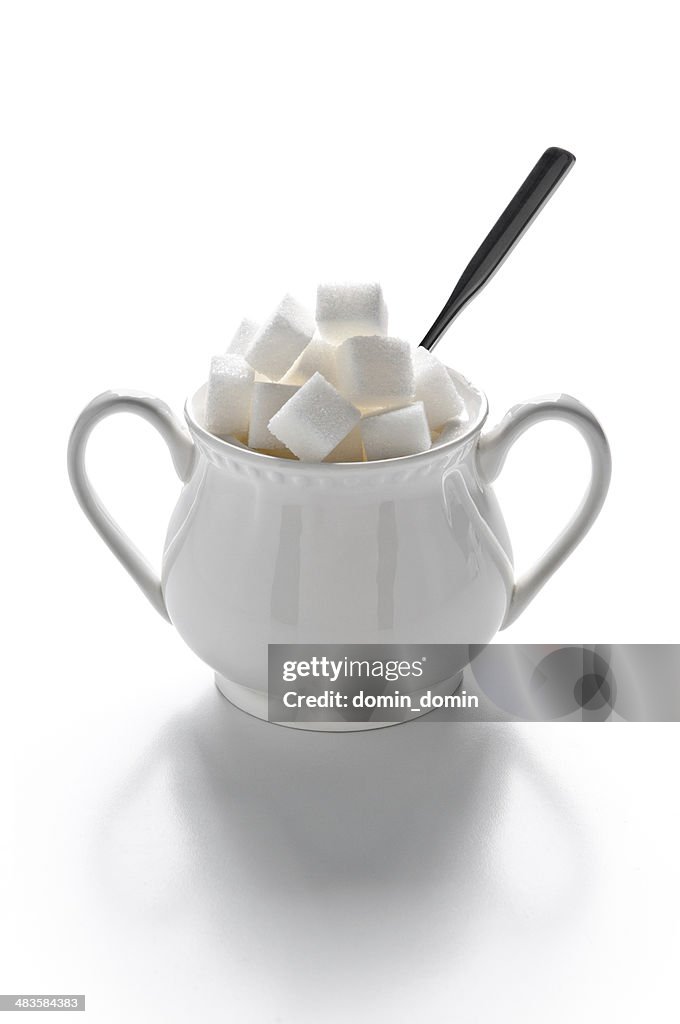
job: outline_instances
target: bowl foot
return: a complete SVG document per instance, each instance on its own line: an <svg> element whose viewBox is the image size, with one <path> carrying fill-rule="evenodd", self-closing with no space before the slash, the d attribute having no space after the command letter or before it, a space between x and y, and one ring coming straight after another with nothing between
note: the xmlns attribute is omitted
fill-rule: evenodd
<svg viewBox="0 0 680 1024"><path fill-rule="evenodd" d="M237 683L218 673L215 673L215 683L218 690L226 699L240 710L263 721L270 721L268 714L268 700L266 691L255 690ZM430 713L430 709L411 713L409 717L392 721L359 721L353 722L334 720L323 721L275 722L270 723L295 729L319 732L352 732L365 731L390 727L420 718ZM463 683L463 671L454 677L431 688L431 694L444 696L454 694Z"/></svg>

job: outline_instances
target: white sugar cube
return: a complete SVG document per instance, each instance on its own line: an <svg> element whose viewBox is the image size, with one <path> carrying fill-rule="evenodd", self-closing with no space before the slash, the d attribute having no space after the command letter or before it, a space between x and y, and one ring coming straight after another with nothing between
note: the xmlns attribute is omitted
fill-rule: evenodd
<svg viewBox="0 0 680 1024"><path fill-rule="evenodd" d="M326 462L360 462L364 460L363 444L360 427L359 425L352 429L348 435L337 445L324 460Z"/></svg>
<svg viewBox="0 0 680 1024"><path fill-rule="evenodd" d="M286 295L272 316L260 329L252 340L246 352L246 359L255 370L274 381L278 381L292 365L310 341L315 331L315 324L310 314L292 295Z"/></svg>
<svg viewBox="0 0 680 1024"><path fill-rule="evenodd" d="M336 347L317 336L315 336L283 378L281 383L299 385L304 384L315 372L319 372L327 381L335 386L336 382Z"/></svg>
<svg viewBox="0 0 680 1024"><path fill-rule="evenodd" d="M469 429L470 423L463 417L456 417L444 425L442 430L433 435L433 445L440 446L460 439Z"/></svg>
<svg viewBox="0 0 680 1024"><path fill-rule="evenodd" d="M216 435L223 436L233 435L242 438L247 434L254 375L251 366L240 356L227 354L222 356L216 356L212 358L206 398L205 415L207 429Z"/></svg>
<svg viewBox="0 0 680 1024"><path fill-rule="evenodd" d="M239 440L232 435L222 438L230 444L235 447L246 451L250 450L248 445Z"/></svg>
<svg viewBox="0 0 680 1024"><path fill-rule="evenodd" d="M363 411L401 407L415 398L415 382L411 347L407 342L394 338L369 337L360 336L347 339L338 347L336 359L338 388L343 396Z"/></svg>
<svg viewBox="0 0 680 1024"><path fill-rule="evenodd" d="M464 412L464 404L446 367L431 353L420 345L414 353L415 391L416 399L423 402L429 425L432 430L438 429L445 423Z"/></svg>
<svg viewBox="0 0 680 1024"><path fill-rule="evenodd" d="M315 373L279 411L269 422L269 430L302 461L320 462L331 453L359 422L361 413L340 395L319 373Z"/></svg>
<svg viewBox="0 0 680 1024"><path fill-rule="evenodd" d="M248 444L249 448L272 450L284 449L285 445L269 431L268 426L270 420L279 410L297 391L297 387L276 383L256 381L254 384L250 412L250 420L248 436Z"/></svg>
<svg viewBox="0 0 680 1024"><path fill-rule="evenodd" d="M360 335L383 335L387 334L388 315L380 284L376 283L362 284L319 284L317 292L316 320L322 335L325 339L335 343L339 343L350 337Z"/></svg>
<svg viewBox="0 0 680 1024"><path fill-rule="evenodd" d="M257 323L249 319L243 319L227 348L227 353L244 357L248 348L259 328Z"/></svg>
<svg viewBox="0 0 680 1024"><path fill-rule="evenodd" d="M361 421L361 432L367 459L374 460L395 458L428 450L432 444L423 402L417 402L412 405L403 408L391 410L366 417Z"/></svg>

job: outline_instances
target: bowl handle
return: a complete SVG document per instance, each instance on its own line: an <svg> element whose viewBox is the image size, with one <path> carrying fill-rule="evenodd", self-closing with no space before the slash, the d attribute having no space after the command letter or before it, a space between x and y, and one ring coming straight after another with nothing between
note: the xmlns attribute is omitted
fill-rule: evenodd
<svg viewBox="0 0 680 1024"><path fill-rule="evenodd" d="M106 392L93 399L81 413L73 428L68 447L68 468L71 485L81 508L100 536L132 577L155 608L164 618L170 621L162 591L161 580L150 564L114 520L102 503L91 484L85 468L85 457L88 440L93 428L103 419L113 414L124 412L141 416L154 426L168 446L176 472L182 481L187 481L193 468L195 452L194 444L181 422L162 400L141 392L120 390Z"/></svg>
<svg viewBox="0 0 680 1024"><path fill-rule="evenodd" d="M608 442L600 424L590 410L571 396L563 394L540 397L517 405L508 412L500 423L481 437L476 450L477 471L482 483L491 483L500 473L510 448L527 429L542 421L557 420L571 424L581 435L587 444L591 459L591 479L577 511L553 543L530 569L515 581L504 620L500 628L503 629L515 621L551 576L573 551L589 530L600 511L606 496L611 476L611 456Z"/></svg>

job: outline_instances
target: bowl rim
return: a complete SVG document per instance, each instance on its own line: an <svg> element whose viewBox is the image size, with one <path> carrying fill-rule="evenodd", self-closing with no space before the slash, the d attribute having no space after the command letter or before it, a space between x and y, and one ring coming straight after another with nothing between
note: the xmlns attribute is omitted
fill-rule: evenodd
<svg viewBox="0 0 680 1024"><path fill-rule="evenodd" d="M184 408L185 419L192 435L208 448L217 454L232 456L262 467L275 468L283 472L298 473L302 472L316 474L320 473L333 474L341 470L357 473L367 472L367 468L408 466L450 454L467 443L480 432L488 416L488 401L485 393L473 385L459 372L448 368L453 380L463 391L477 396L479 404L478 411L461 432L450 440L440 444L436 440L430 449L422 452L386 459L357 462L309 462L272 455L251 449L235 440L231 441L213 434L203 427L196 417L193 406L206 387L206 383L201 384L186 400Z"/></svg>

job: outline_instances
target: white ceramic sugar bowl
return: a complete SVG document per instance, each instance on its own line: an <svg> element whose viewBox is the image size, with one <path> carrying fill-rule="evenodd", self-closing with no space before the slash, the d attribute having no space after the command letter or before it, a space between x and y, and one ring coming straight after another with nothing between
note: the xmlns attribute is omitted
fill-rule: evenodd
<svg viewBox="0 0 680 1024"><path fill-rule="evenodd" d="M451 372L466 402L469 418L430 451L397 459L359 464L310 464L267 456L213 437L202 425L204 387L187 403L185 413L188 431L161 400L136 392L108 392L91 401L76 422L69 445L69 472L74 492L87 517L157 610L176 626L188 645L215 671L218 686L235 704L261 717L267 717L267 645L273 643L402 643L483 644L514 621L589 530L604 501L612 471L608 443L596 418L576 400L562 394L516 405L496 427L482 434L487 412L486 398L463 378ZM491 484L501 469L508 450L527 428L550 418L574 425L587 443L593 467L589 487L570 523L529 572L515 580L510 542ZM89 482L84 461L89 433L102 418L117 412L133 412L148 420L164 437L184 488L170 520L160 578L104 508Z"/></svg>

